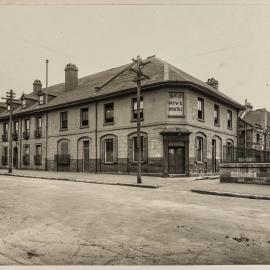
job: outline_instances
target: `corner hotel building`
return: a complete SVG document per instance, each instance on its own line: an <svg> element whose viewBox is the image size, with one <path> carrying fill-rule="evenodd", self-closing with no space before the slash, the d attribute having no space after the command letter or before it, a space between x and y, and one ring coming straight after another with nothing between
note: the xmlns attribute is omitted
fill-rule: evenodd
<svg viewBox="0 0 270 270"><path fill-rule="evenodd" d="M68 64L65 69L65 82L43 89L40 80L34 80L32 93L21 95L20 102L14 102L13 111L12 137L13 141L13 168L24 169L61 171L78 171L124 173L131 173L136 172L137 154L136 147L136 119L138 114L136 99L136 85L133 72L129 70L129 64L78 79L78 68L72 64ZM226 144L231 145L237 145L237 130L238 112L243 108L240 104L223 94L218 88L218 81L212 78L205 83L156 57L147 58L152 62L145 66L144 71L151 79L142 82L141 109L139 113L141 119L142 143L142 172L146 174L154 174L166 176L173 175L191 175L203 172L217 172L222 154L222 146ZM0 107L0 155L0 168L7 168L8 160L8 135L9 115L7 104L1 102Z"/></svg>

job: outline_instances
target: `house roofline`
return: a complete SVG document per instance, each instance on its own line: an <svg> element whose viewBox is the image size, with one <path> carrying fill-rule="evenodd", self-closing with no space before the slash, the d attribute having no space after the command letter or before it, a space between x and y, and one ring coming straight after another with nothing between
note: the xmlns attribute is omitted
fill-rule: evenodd
<svg viewBox="0 0 270 270"><path fill-rule="evenodd" d="M100 101L104 99L130 94L137 91L137 87L131 87L133 88L128 88L120 90L116 92L106 94L97 96L93 96L83 99L68 102L63 104L59 104L42 108L39 108L23 112L14 113L13 116L14 118L25 115L29 115L39 113L50 111L57 109L60 109L85 103L90 102ZM230 100L215 93L204 87L196 83L187 81L164 81L146 85L142 85L142 91L149 90L166 86L184 86L191 87L199 91L203 91L203 93L209 96L217 98L220 101L226 104L231 106L236 109L243 109L243 106L235 101ZM10 115L0 116L0 120L8 119Z"/></svg>

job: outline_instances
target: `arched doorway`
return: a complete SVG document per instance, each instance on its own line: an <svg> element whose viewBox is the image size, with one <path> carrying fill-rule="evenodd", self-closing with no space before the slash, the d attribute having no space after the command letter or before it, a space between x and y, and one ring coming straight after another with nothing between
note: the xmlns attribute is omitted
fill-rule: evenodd
<svg viewBox="0 0 270 270"><path fill-rule="evenodd" d="M71 161L70 158L69 147L70 141L67 139L62 139L58 141L57 146L57 160L56 158L57 166L57 171L70 171L70 165Z"/></svg>
<svg viewBox="0 0 270 270"><path fill-rule="evenodd" d="M77 170L80 171L90 171L91 169L90 155L91 147L91 138L87 137L81 137L83 138L78 139L77 152Z"/></svg>
<svg viewBox="0 0 270 270"><path fill-rule="evenodd" d="M219 167L222 156L222 140L219 136L215 135L212 139L212 172L214 173L219 171Z"/></svg>
<svg viewBox="0 0 270 270"><path fill-rule="evenodd" d="M18 148L16 147L14 147L13 152L13 168L16 169L18 168Z"/></svg>

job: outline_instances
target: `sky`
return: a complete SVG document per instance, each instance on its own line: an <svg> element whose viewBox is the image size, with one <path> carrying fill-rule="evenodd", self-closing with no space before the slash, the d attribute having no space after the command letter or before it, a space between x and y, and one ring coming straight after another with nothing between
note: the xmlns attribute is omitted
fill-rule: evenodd
<svg viewBox="0 0 270 270"><path fill-rule="evenodd" d="M251 102L255 109L262 108L270 109L270 1L265 4L241 5L218 5L214 4L200 5L193 4L181 5L74 5L0 5L0 95L5 96L6 91L13 88L18 99L23 92L28 93L32 91L32 84L35 79L40 79L45 86L45 60L49 58L49 85L64 82L64 69L67 63L75 63L79 70L79 77L85 76L131 62L131 59L139 55L144 58L148 56L155 55L165 60L188 73L204 81L211 77L216 78L219 82L219 90L241 103L246 99Z"/></svg>

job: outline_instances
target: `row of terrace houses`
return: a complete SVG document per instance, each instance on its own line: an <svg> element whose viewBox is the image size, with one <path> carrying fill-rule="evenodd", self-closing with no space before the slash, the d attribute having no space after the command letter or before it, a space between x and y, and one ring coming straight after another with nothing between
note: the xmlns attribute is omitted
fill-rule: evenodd
<svg viewBox="0 0 270 270"><path fill-rule="evenodd" d="M129 64L78 79L78 68L72 64L68 64L65 69L65 82L44 88L39 80L34 80L32 93L21 95L20 102L15 103L13 107L12 139L13 163L14 168L39 170L132 173L136 171L137 160L136 120L139 116L141 120L142 141L141 139L142 172L146 174L171 175L190 175L205 172L214 173L218 171L221 158L223 145L237 145L238 129L238 115L243 106L221 92L217 81L211 77L206 83L199 80L157 57L153 56L148 58L151 62L145 66L144 71L151 79L142 82L140 112L137 111L136 84ZM0 141L0 168L8 168L9 113L7 105L3 103L0 106L0 131L2 135Z"/></svg>
<svg viewBox="0 0 270 270"><path fill-rule="evenodd" d="M238 141L238 146L241 148L270 151L270 113L265 108L254 110L250 102L249 103L246 99L243 111L241 111L239 116Z"/></svg>

